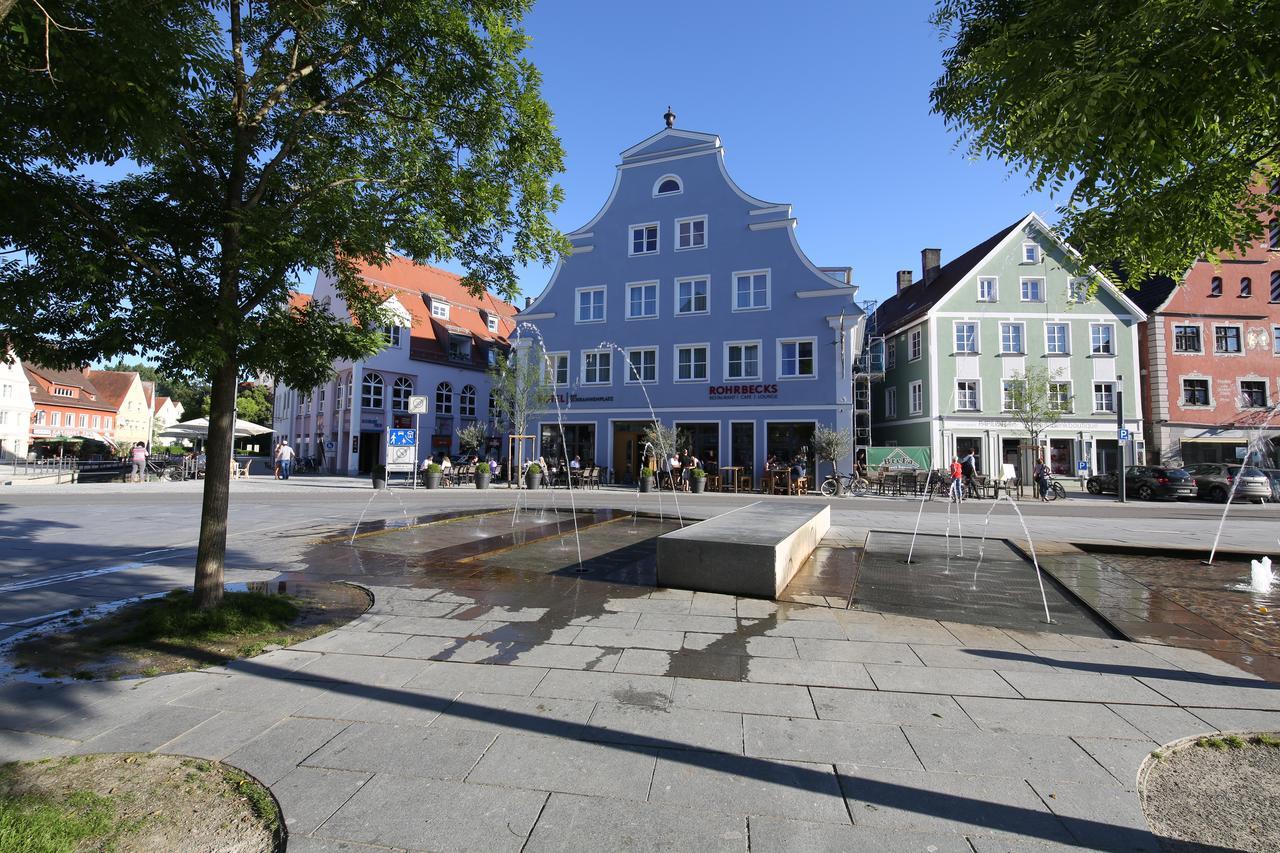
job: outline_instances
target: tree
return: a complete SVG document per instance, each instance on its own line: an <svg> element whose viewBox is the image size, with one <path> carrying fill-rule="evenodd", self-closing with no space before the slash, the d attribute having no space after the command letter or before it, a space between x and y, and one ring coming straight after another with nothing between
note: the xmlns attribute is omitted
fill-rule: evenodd
<svg viewBox="0 0 1280 853"><path fill-rule="evenodd" d="M529 419L533 413L547 410L554 402L554 391L548 379L549 371L545 352L535 344L523 353L499 353L494 366L488 373L495 411L505 422L512 435L527 436ZM517 473L518 451L517 446L510 446L509 451L510 470Z"/></svg>
<svg viewBox="0 0 1280 853"><path fill-rule="evenodd" d="M482 452L486 446L489 434L487 426L479 421L475 421L468 425L461 428L457 432L460 448L464 453L468 452L477 453Z"/></svg>
<svg viewBox="0 0 1280 853"><path fill-rule="evenodd" d="M1050 386L1061 376L1061 370L1051 373L1044 367L1034 366L1020 372L1015 372L1006 393L1007 421L1021 427L1028 435L1030 444L1038 448L1042 434L1057 423L1063 414L1070 411L1072 399L1056 396Z"/></svg>
<svg viewBox="0 0 1280 853"><path fill-rule="evenodd" d="M143 353L168 375L208 381L210 430L195 583L198 606L211 607L221 600L234 405L239 379L265 372L296 388L312 388L328 379L334 359L364 359L382 347L383 295L356 275L356 264L381 264L389 244L420 260L457 259L468 271L466 285L477 294L488 288L512 297L517 263L553 260L566 245L547 219L561 195L548 179L563 163L534 67L521 55L527 41L519 25L528 0L256 0L178 0L160 5L147 0L66 0L58 12L66 29L48 47L58 80L31 69L45 66L44 45L23 36L40 24L34 4L14 7L0 43L0 243L13 251L0 265L0 309L6 335L20 355L54 367ZM350 317L333 315L324 303L291 308L287 297L299 273L316 268L332 273ZM84 166L114 163L89 175Z"/></svg>
<svg viewBox="0 0 1280 853"><path fill-rule="evenodd" d="M271 425L273 418L274 404L272 391L266 385L253 385L242 390L237 394L236 403L237 418L261 425Z"/></svg>
<svg viewBox="0 0 1280 853"><path fill-rule="evenodd" d="M850 433L820 425L815 430L812 441L815 457L818 462L826 461L830 463L835 473L837 461L848 456L852 450L852 438Z"/></svg>
<svg viewBox="0 0 1280 853"><path fill-rule="evenodd" d="M1280 101L1275 94L1280 72L1280 5L1239 0L1148 0L1032 2L1028 0L939 0L933 20L950 44L944 51L944 70L932 89L932 105L965 140L972 155L997 157L1028 176L1034 189L1069 190L1059 227L1092 265L1104 270L1117 261L1133 282L1155 273L1179 279L1196 259L1231 254L1261 238L1280 200Z"/></svg>
<svg viewBox="0 0 1280 853"><path fill-rule="evenodd" d="M117 359L114 363L106 367L107 370L137 372L142 380L155 382L157 396L167 396L183 406L183 419L190 420L208 415L209 386L202 382L191 383L183 379L172 377L158 370L153 366L140 362L126 363L124 359Z"/></svg>
<svg viewBox="0 0 1280 853"><path fill-rule="evenodd" d="M651 446L654 452L661 455L669 456L688 447L688 435L680 431L674 426L667 426L656 420L645 425L642 442Z"/></svg>

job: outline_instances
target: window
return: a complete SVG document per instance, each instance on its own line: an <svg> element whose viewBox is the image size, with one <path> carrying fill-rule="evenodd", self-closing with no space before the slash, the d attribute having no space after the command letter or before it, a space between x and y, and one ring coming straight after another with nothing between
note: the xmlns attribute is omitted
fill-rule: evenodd
<svg viewBox="0 0 1280 853"><path fill-rule="evenodd" d="M40 410L35 413L35 423L38 425L44 425L46 422L46 413L44 410Z"/></svg>
<svg viewBox="0 0 1280 853"><path fill-rule="evenodd" d="M1274 218L1268 223L1268 248L1272 250L1280 250L1280 219Z"/></svg>
<svg viewBox="0 0 1280 853"><path fill-rule="evenodd" d="M1114 334L1114 327L1110 324L1090 324L1091 350L1092 355L1115 355Z"/></svg>
<svg viewBox="0 0 1280 853"><path fill-rule="evenodd" d="M1031 264L1040 263L1040 250L1038 245L1034 242L1029 241L1022 244L1022 262Z"/></svg>
<svg viewBox="0 0 1280 853"><path fill-rule="evenodd" d="M52 392L53 396L72 397L76 396L72 388L66 387L54 386Z"/></svg>
<svg viewBox="0 0 1280 853"><path fill-rule="evenodd" d="M439 415L451 415L453 412L453 390L451 384L447 382L442 382L438 384L436 391L436 413Z"/></svg>
<svg viewBox="0 0 1280 853"><path fill-rule="evenodd" d="M1014 411L1018 409L1024 396L1025 380L1017 379L1002 380L1002 411Z"/></svg>
<svg viewBox="0 0 1280 853"><path fill-rule="evenodd" d="M361 404L362 408L380 410L384 408L384 382L379 373L366 373L362 380L362 389Z"/></svg>
<svg viewBox="0 0 1280 853"><path fill-rule="evenodd" d="M890 338L886 343L886 370L892 370L896 368L896 340Z"/></svg>
<svg viewBox="0 0 1280 853"><path fill-rule="evenodd" d="M708 347L704 345L684 345L676 347L676 381L706 381L708 377Z"/></svg>
<svg viewBox="0 0 1280 853"><path fill-rule="evenodd" d="M978 301L985 302L997 302L997 277L980 277L978 280Z"/></svg>
<svg viewBox="0 0 1280 853"><path fill-rule="evenodd" d="M88 416L85 414L79 414L79 428L87 428L88 424Z"/></svg>
<svg viewBox="0 0 1280 853"><path fill-rule="evenodd" d="M323 412L325 400L326 392L325 386L321 386L316 390L317 405L316 403L317 412Z"/></svg>
<svg viewBox="0 0 1280 853"><path fill-rule="evenodd" d="M1024 325L1020 323L1000 323L1001 341L1001 354L1024 354Z"/></svg>
<svg viewBox="0 0 1280 853"><path fill-rule="evenodd" d="M779 344L779 378L806 378L815 376L814 355L814 340L781 340Z"/></svg>
<svg viewBox="0 0 1280 853"><path fill-rule="evenodd" d="M1280 356L1280 326L1273 327L1273 353Z"/></svg>
<svg viewBox="0 0 1280 853"><path fill-rule="evenodd" d="M345 383L340 376L336 385L335 402L336 410L341 411L344 407L344 403Z"/></svg>
<svg viewBox="0 0 1280 853"><path fill-rule="evenodd" d="M655 196L678 194L682 192L682 183L678 177L671 175L667 175L660 178L656 183L653 195Z"/></svg>
<svg viewBox="0 0 1280 853"><path fill-rule="evenodd" d="M1057 411L1063 413L1070 413L1072 409L1072 402L1073 396L1070 382L1052 381L1048 383L1048 401L1050 406Z"/></svg>
<svg viewBox="0 0 1280 853"><path fill-rule="evenodd" d="M1068 302L1075 304L1082 304L1087 302L1089 293L1089 280L1085 278L1072 278L1068 284Z"/></svg>
<svg viewBox="0 0 1280 853"><path fill-rule="evenodd" d="M659 227L658 223L632 226L630 230L631 236L630 252L632 256L656 253L658 251Z"/></svg>
<svg viewBox="0 0 1280 853"><path fill-rule="evenodd" d="M91 425L92 429L100 429L101 425L101 416L96 415L92 416Z"/></svg>
<svg viewBox="0 0 1280 853"><path fill-rule="evenodd" d="M658 282L645 282L645 283L629 284L627 288L628 299L627 308L627 319L657 318L658 314Z"/></svg>
<svg viewBox="0 0 1280 853"><path fill-rule="evenodd" d="M980 407L978 384L977 380L959 380L956 387L956 411L978 411Z"/></svg>
<svg viewBox="0 0 1280 853"><path fill-rule="evenodd" d="M498 325L499 321L496 315L489 314L486 318L486 326L490 332L496 332L498 329Z"/></svg>
<svg viewBox="0 0 1280 853"><path fill-rule="evenodd" d="M651 383L657 381L657 352L655 348L638 348L627 350L628 364L628 369L625 378L625 383Z"/></svg>
<svg viewBox="0 0 1280 853"><path fill-rule="evenodd" d="M51 425L56 427L61 425L61 411L54 411L51 415Z"/></svg>
<svg viewBox="0 0 1280 853"><path fill-rule="evenodd" d="M468 335L450 334L449 339L449 356L451 360L468 361L471 359L472 349L472 338Z"/></svg>
<svg viewBox="0 0 1280 853"><path fill-rule="evenodd" d="M1270 290L1269 301L1273 303L1280 303L1280 270L1276 270L1271 273L1270 280Z"/></svg>
<svg viewBox="0 0 1280 853"><path fill-rule="evenodd" d="M450 304L444 301L433 297L431 300L431 315L436 318L446 320L450 319Z"/></svg>
<svg viewBox="0 0 1280 853"><path fill-rule="evenodd" d="M706 314L709 310L709 283L707 278L676 279L676 303L675 312L677 316L700 314Z"/></svg>
<svg viewBox="0 0 1280 853"><path fill-rule="evenodd" d="M567 353L552 353L547 355L551 383L556 386L565 386L569 384L569 357Z"/></svg>
<svg viewBox="0 0 1280 853"><path fill-rule="evenodd" d="M1115 413L1115 384L1110 382L1096 382L1093 384L1094 404L1094 411Z"/></svg>
<svg viewBox="0 0 1280 853"><path fill-rule="evenodd" d="M1020 297L1022 302L1039 302L1043 301L1044 286L1044 280L1041 278L1022 278L1020 281Z"/></svg>
<svg viewBox="0 0 1280 853"><path fill-rule="evenodd" d="M897 391L896 387L887 387L885 390L885 417L891 419L897 417Z"/></svg>
<svg viewBox="0 0 1280 853"><path fill-rule="evenodd" d="M470 418L474 419L476 416L476 399L477 395L476 388L472 385L467 385L462 388L459 398L460 417L465 418Z"/></svg>
<svg viewBox="0 0 1280 853"><path fill-rule="evenodd" d="M588 385L604 385L611 384L611 352L607 350L601 351L587 351L583 352L582 373L582 383Z"/></svg>
<svg viewBox="0 0 1280 853"><path fill-rule="evenodd" d="M1263 408L1268 407L1266 382L1255 380L1240 380L1241 408Z"/></svg>
<svg viewBox="0 0 1280 853"><path fill-rule="evenodd" d="M978 344L977 323L969 322L957 322L954 327L955 333L955 353L978 353Z"/></svg>
<svg viewBox="0 0 1280 853"><path fill-rule="evenodd" d="M909 408L910 414L916 415L923 413L923 384L921 380L916 380L909 383Z"/></svg>
<svg viewBox="0 0 1280 853"><path fill-rule="evenodd" d="M1174 351L1180 353L1198 353L1202 352L1201 339L1201 330L1199 326L1189 325L1174 325Z"/></svg>
<svg viewBox="0 0 1280 853"><path fill-rule="evenodd" d="M409 398L413 393L413 384L412 380L406 377L397 377L394 381L392 387L391 399L393 411L402 412L408 410Z"/></svg>
<svg viewBox="0 0 1280 853"><path fill-rule="evenodd" d="M769 271L755 271L735 274L734 303L734 310L756 310L769 308Z"/></svg>
<svg viewBox="0 0 1280 853"><path fill-rule="evenodd" d="M1214 276L1211 280L1209 296L1212 297L1221 297L1223 292L1223 283L1221 277Z"/></svg>
<svg viewBox="0 0 1280 853"><path fill-rule="evenodd" d="M497 365L497 360L498 352L496 347L492 345L485 348L486 361L489 368L495 368Z"/></svg>
<svg viewBox="0 0 1280 853"><path fill-rule="evenodd" d="M1242 351L1240 326L1216 326L1215 331L1215 352L1227 354L1239 353Z"/></svg>
<svg viewBox="0 0 1280 853"><path fill-rule="evenodd" d="M1247 277L1242 277L1240 281L1239 290L1239 297L1243 298L1252 297L1252 285L1251 278Z"/></svg>
<svg viewBox="0 0 1280 853"><path fill-rule="evenodd" d="M1070 353L1069 343L1070 333L1068 323L1047 323L1046 328L1046 353L1056 355L1065 355Z"/></svg>
<svg viewBox="0 0 1280 853"><path fill-rule="evenodd" d="M760 379L760 345L757 341L750 343L726 343L726 379L735 380Z"/></svg>
<svg viewBox="0 0 1280 853"><path fill-rule="evenodd" d="M578 289L577 294L577 315L576 322L581 323L603 322L605 318L605 301L606 295L605 288L596 288Z"/></svg>
<svg viewBox="0 0 1280 853"><path fill-rule="evenodd" d="M916 361L922 357L922 329L914 329L909 334L909 361Z"/></svg>
<svg viewBox="0 0 1280 853"><path fill-rule="evenodd" d="M1183 404L1193 406L1206 406L1210 405L1209 384L1209 379L1182 379Z"/></svg>
<svg viewBox="0 0 1280 853"><path fill-rule="evenodd" d="M677 250L701 249L706 247L706 224L707 220L704 216L676 220L677 236Z"/></svg>

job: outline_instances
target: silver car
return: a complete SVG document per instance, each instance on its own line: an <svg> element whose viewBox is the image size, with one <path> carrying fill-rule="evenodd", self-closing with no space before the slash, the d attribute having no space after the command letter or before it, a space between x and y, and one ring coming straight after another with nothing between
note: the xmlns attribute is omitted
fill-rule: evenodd
<svg viewBox="0 0 1280 853"><path fill-rule="evenodd" d="M1202 463L1186 467L1196 484L1198 496L1224 503L1234 490L1233 501L1244 500L1261 503L1270 498L1272 493L1270 481L1260 469L1250 466L1246 467L1224 463Z"/></svg>

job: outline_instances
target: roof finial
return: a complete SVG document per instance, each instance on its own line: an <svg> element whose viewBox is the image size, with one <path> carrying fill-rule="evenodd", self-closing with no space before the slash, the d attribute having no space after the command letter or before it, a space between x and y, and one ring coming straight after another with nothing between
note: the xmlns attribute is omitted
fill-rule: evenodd
<svg viewBox="0 0 1280 853"><path fill-rule="evenodd" d="M676 116L672 110L671 106L669 104L667 111L664 115L664 119L668 129L673 127Z"/></svg>

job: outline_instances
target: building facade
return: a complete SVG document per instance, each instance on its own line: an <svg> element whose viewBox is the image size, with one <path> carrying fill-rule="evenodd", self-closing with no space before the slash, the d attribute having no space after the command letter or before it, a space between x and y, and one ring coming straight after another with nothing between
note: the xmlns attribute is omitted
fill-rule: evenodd
<svg viewBox="0 0 1280 853"><path fill-rule="evenodd" d="M32 401L29 381L19 359L7 353L0 353L0 462L25 459L29 448L34 408Z"/></svg>
<svg viewBox="0 0 1280 853"><path fill-rule="evenodd" d="M359 275L386 296L382 306L396 318L385 331L389 344L379 353L361 362L334 362L334 379L314 389L293 389L278 382L275 389L273 425L277 438L287 438L301 457L314 459L323 471L340 474L367 473L385 460L384 436L386 428L420 428L419 456L458 453L457 430L477 421L491 426L493 418L487 373L514 327L515 307L488 294L476 298L465 289L459 276L392 254L383 267L360 267ZM309 299L326 300L336 316L349 316L331 277L321 274ZM428 397L428 411L419 417L409 413L410 396ZM489 429L496 446L496 430Z"/></svg>
<svg viewBox="0 0 1280 853"><path fill-rule="evenodd" d="M536 418L537 453L552 459L566 453L607 469L614 482L629 482L642 468L644 429L654 418L685 433L697 457L750 470L756 477L770 455L783 460L806 456L812 472L812 435L818 425L852 432L852 359L859 350L864 323L849 269L816 267L798 247L790 206L756 199L737 187L724 168L724 150L717 135L674 129L670 113L667 128L623 152L609 199L591 221L568 235L573 247L539 296L518 317L538 328L547 350L568 449L561 451L556 410ZM522 334L516 346L528 346L530 337Z"/></svg>
<svg viewBox="0 0 1280 853"><path fill-rule="evenodd" d="M129 371L90 370L89 378L98 392L98 400L115 408L114 438L117 442L132 445L140 441L150 448L152 437L151 400L145 384L137 373Z"/></svg>
<svg viewBox="0 0 1280 853"><path fill-rule="evenodd" d="M32 445L41 444L41 439L88 438L109 445L114 444L116 407L104 400L90 378L88 370L53 370L24 362L33 409L30 431Z"/></svg>
<svg viewBox="0 0 1280 853"><path fill-rule="evenodd" d="M1135 291L1134 298L1148 312L1150 320L1143 327L1140 344L1148 418L1143 427L1153 458L1169 466L1245 459L1250 441L1269 437L1255 462L1280 468L1280 414L1272 415L1280 399L1280 222L1273 218L1267 224L1264 243L1250 247L1241 257L1195 263L1179 283L1165 277L1146 281Z"/></svg>
<svg viewBox="0 0 1280 853"><path fill-rule="evenodd" d="M1138 359L1138 327L1146 315L1105 278L1080 268L1076 254L1033 212L944 265L936 248L922 251L922 277L913 283L910 271L899 272L897 293L877 307L873 324L884 337L884 379L872 393L875 444L929 447L935 468L973 449L978 456L980 472L999 476L1007 463L1025 480L1036 457L1042 455L1057 476L1075 476L1113 471L1122 450L1128 465L1144 459ZM1060 419L1046 429L1035 446L1014 413L1016 384L1043 368L1048 399L1060 409ZM1119 404L1132 439L1121 447L1117 419Z"/></svg>
<svg viewBox="0 0 1280 853"><path fill-rule="evenodd" d="M183 404L174 400L170 397L157 394L154 398L154 407L155 431L157 435L167 430L182 419L184 412Z"/></svg>

